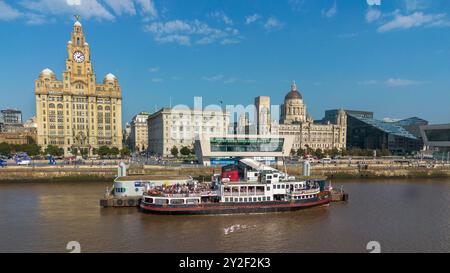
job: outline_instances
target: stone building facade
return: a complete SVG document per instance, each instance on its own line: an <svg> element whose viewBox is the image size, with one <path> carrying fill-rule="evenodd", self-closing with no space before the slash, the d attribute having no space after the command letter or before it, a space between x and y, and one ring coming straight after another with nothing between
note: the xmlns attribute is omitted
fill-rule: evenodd
<svg viewBox="0 0 450 273"><path fill-rule="evenodd" d="M66 68L62 75L62 80L58 80L54 72L48 68L43 70L35 82L36 113L38 128L37 136L38 144L44 148L51 144L64 149L64 153L69 156L74 151L92 154L93 150L103 146L122 148L122 95L118 80L113 74L107 74L104 78L102 83L97 83L91 60L91 54L89 45L86 40L81 23L77 20L73 26L70 40L67 44L67 51Z"/></svg>
<svg viewBox="0 0 450 273"><path fill-rule="evenodd" d="M327 122L323 124L315 123L313 119L307 114L306 105L301 94L297 89L296 83L291 85L291 89L285 97L284 102L281 108L280 124L271 124L272 131L270 132L274 135L278 134L283 136L288 135L294 136L293 147L294 150L309 148L326 150L336 148L341 150L346 148L347 114L342 110L339 111L336 123Z"/></svg>
<svg viewBox="0 0 450 273"><path fill-rule="evenodd" d="M164 156L171 156L171 149L175 146L179 151L182 147L186 147L193 149L194 141L206 135L227 135L230 123L229 113L220 109L214 110L186 109L168 108L164 108L148 116L148 143L149 147L148 151L153 154Z"/></svg>
<svg viewBox="0 0 450 273"><path fill-rule="evenodd" d="M146 151L148 147L148 121L149 113L145 112L141 112L133 117L130 126L130 134L129 138L130 146L131 150L139 152Z"/></svg>

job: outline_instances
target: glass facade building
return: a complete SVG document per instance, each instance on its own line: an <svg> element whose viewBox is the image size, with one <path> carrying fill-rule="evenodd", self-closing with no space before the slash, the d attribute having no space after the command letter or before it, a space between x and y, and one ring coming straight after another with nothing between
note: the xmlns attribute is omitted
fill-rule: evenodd
<svg viewBox="0 0 450 273"><path fill-rule="evenodd" d="M354 148L380 150L389 150L392 154L401 155L411 154L415 152L420 151L423 147L423 143L421 139L410 132L396 122L387 122L378 120L371 118L366 118L348 113L347 143L347 147L350 149Z"/></svg>
<svg viewBox="0 0 450 273"><path fill-rule="evenodd" d="M226 138L211 138L210 143L211 151L214 152L281 152L283 148L284 142L284 138L237 138L230 137Z"/></svg>

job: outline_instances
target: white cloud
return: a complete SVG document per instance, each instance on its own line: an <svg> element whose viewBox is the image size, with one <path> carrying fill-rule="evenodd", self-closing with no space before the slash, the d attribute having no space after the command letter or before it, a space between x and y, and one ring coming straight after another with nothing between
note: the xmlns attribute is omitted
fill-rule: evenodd
<svg viewBox="0 0 450 273"><path fill-rule="evenodd" d="M337 3L335 0L333 4L328 10L324 11L322 11L322 15L328 18L334 17L337 13Z"/></svg>
<svg viewBox="0 0 450 273"><path fill-rule="evenodd" d="M225 38L225 39L221 41L222 46L223 45L226 45L237 44L241 42L240 40L236 39Z"/></svg>
<svg viewBox="0 0 450 273"><path fill-rule="evenodd" d="M210 14L211 19L212 18L214 18L228 25L233 25L233 21L222 11L217 11Z"/></svg>
<svg viewBox="0 0 450 273"><path fill-rule="evenodd" d="M158 17L158 12L156 8L153 0L135 0L136 3L141 6L142 11L142 15L148 19L154 19Z"/></svg>
<svg viewBox="0 0 450 273"><path fill-rule="evenodd" d="M202 22L198 20L188 21L176 20L164 22L153 22L145 27L146 30L154 35L156 41L163 43L175 42L181 45L191 45L193 40L195 40L195 44L210 44L221 40L225 45L229 40L225 39L232 39L239 42L239 32L237 29L229 27L223 29L210 27L207 23Z"/></svg>
<svg viewBox="0 0 450 273"><path fill-rule="evenodd" d="M416 27L435 27L450 26L450 22L446 18L446 13L436 14L425 14L422 12L415 12L409 15L403 15L395 12L394 18L390 21L380 26L377 31L382 33L397 29L408 29Z"/></svg>
<svg viewBox="0 0 450 273"><path fill-rule="evenodd" d="M272 16L265 22L264 27L267 30L271 30L280 29L285 25L276 18Z"/></svg>
<svg viewBox="0 0 450 273"><path fill-rule="evenodd" d="M229 78L225 80L224 83L227 84L231 84L236 83L237 79L235 78Z"/></svg>
<svg viewBox="0 0 450 273"><path fill-rule="evenodd" d="M224 75L220 74L219 75L209 76L203 76L202 79L208 81L216 81L220 80L224 78Z"/></svg>
<svg viewBox="0 0 450 273"><path fill-rule="evenodd" d="M152 78L151 81L155 83L158 83L163 82L163 79L159 78Z"/></svg>
<svg viewBox="0 0 450 273"><path fill-rule="evenodd" d="M246 16L245 20L246 24L250 24L255 22L262 18L261 15L255 13L255 14L247 16Z"/></svg>
<svg viewBox="0 0 450 273"><path fill-rule="evenodd" d="M294 11L298 11L302 10L304 3L305 5L305 0L289 0L288 3L291 7L292 10Z"/></svg>
<svg viewBox="0 0 450 273"><path fill-rule="evenodd" d="M377 9L373 8L369 8L366 14L365 18L368 23L371 23L377 20L381 17L381 11Z"/></svg>
<svg viewBox="0 0 450 273"><path fill-rule="evenodd" d="M23 14L19 11L10 6L4 2L5 1L0 0L0 20L3 20L8 21L16 19L22 16Z"/></svg>
<svg viewBox="0 0 450 273"><path fill-rule="evenodd" d="M113 10L116 15L120 16L123 14L135 15L136 14L136 10L134 4L134 2L129 0L104 0L109 7Z"/></svg>
<svg viewBox="0 0 450 273"><path fill-rule="evenodd" d="M160 68L158 67L153 67L149 68L149 70L152 74L153 73L159 72Z"/></svg>
<svg viewBox="0 0 450 273"><path fill-rule="evenodd" d="M418 10L422 10L428 8L432 1L430 0L404 0L404 4L407 11L410 12Z"/></svg>
<svg viewBox="0 0 450 273"><path fill-rule="evenodd" d="M69 15L78 14L87 19L94 18L102 20L113 20L114 16L101 4L96 0L84 0L77 2L78 1L68 0L64 1L58 0L40 0L34 1L28 0L24 0L20 2L23 7L35 13L39 13L47 15Z"/></svg>
<svg viewBox="0 0 450 273"><path fill-rule="evenodd" d="M395 78L391 78L386 81L386 84L393 87L408 86L420 84L423 82L411 80L405 79Z"/></svg>

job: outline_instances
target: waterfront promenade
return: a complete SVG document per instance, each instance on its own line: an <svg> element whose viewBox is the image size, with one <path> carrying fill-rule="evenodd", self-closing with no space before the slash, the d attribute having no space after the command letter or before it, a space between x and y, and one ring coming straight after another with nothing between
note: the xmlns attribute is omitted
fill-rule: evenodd
<svg viewBox="0 0 450 273"><path fill-rule="evenodd" d="M333 179L341 178L345 179L356 178L401 178L424 177L450 177L450 164L445 162L435 161L393 160L358 160L348 161L349 160L328 164L323 164L317 163L312 165L311 170L311 175L323 175ZM92 181L101 180L112 181L117 174L117 165L119 161L114 161L106 163L89 163L78 165L54 165L36 164L32 166L8 166L0 169L0 181L57 181L61 180L70 181ZM220 172L220 167L207 167L199 165L182 164L154 165L132 164L127 166L129 175L168 175L177 174L190 175L194 177L205 181L209 180L212 174ZM298 176L302 174L302 163L288 164L287 167L281 166L277 167L283 171L287 170L288 174Z"/></svg>

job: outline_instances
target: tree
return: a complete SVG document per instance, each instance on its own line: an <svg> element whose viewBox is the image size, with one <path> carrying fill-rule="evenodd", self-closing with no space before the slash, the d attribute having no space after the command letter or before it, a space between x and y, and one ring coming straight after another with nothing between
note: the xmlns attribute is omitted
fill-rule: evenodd
<svg viewBox="0 0 450 273"><path fill-rule="evenodd" d="M180 149L180 153L184 156L189 156L191 154L191 150L187 147L185 146Z"/></svg>
<svg viewBox="0 0 450 273"><path fill-rule="evenodd" d="M120 154L120 152L118 148L116 147L112 147L110 150L110 155L116 156Z"/></svg>
<svg viewBox="0 0 450 273"><path fill-rule="evenodd" d="M315 150L314 155L318 158L320 159L324 157L324 153L323 153L322 149L319 148Z"/></svg>
<svg viewBox="0 0 450 273"><path fill-rule="evenodd" d="M338 149L335 147L328 152L331 157L335 157L339 155L340 153L339 149Z"/></svg>
<svg viewBox="0 0 450 273"><path fill-rule="evenodd" d="M301 148L299 148L296 153L298 155L296 156L300 156L304 157L305 155L305 150Z"/></svg>
<svg viewBox="0 0 450 273"><path fill-rule="evenodd" d="M173 156L176 157L178 156L178 148L175 146L174 145L170 151Z"/></svg>
<svg viewBox="0 0 450 273"><path fill-rule="evenodd" d="M121 157L131 156L130 155L130 150L126 147L125 147L121 149L120 152Z"/></svg>
<svg viewBox="0 0 450 273"><path fill-rule="evenodd" d="M100 157L104 157L110 154L110 148L106 146L101 146L98 150L98 154Z"/></svg>
<svg viewBox="0 0 450 273"><path fill-rule="evenodd" d="M57 146L52 145L48 145L44 152L46 153L44 154L55 156L62 156L64 154L64 150L62 148L58 148Z"/></svg>
<svg viewBox="0 0 450 273"><path fill-rule="evenodd" d="M36 156L40 154L41 152L41 147L35 143L30 143L32 144L27 144L23 145L23 146L22 150L30 156Z"/></svg>
<svg viewBox="0 0 450 273"><path fill-rule="evenodd" d="M8 144L4 142L2 143L0 143L0 154L4 156L9 156L11 152L11 146Z"/></svg>

